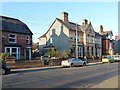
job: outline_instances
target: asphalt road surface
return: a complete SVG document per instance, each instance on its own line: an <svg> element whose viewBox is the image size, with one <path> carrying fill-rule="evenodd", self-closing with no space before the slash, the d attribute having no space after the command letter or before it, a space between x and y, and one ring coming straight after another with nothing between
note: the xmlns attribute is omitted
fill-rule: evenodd
<svg viewBox="0 0 120 90"><path fill-rule="evenodd" d="M96 65L80 67L66 68L53 69L47 70L41 70L25 72L18 72L7 75L3 75L2 78L2 88L89 88L93 86L98 84L103 81L114 76L117 76L118 74L118 62L116 63L109 63Z"/></svg>

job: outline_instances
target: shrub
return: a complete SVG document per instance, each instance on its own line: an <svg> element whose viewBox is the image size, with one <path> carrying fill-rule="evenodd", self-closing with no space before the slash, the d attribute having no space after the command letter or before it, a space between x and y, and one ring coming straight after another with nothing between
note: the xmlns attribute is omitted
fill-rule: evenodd
<svg viewBox="0 0 120 90"><path fill-rule="evenodd" d="M69 57L69 53L68 53L65 51L60 51L62 52L58 52L58 58L63 59L67 59Z"/></svg>
<svg viewBox="0 0 120 90"><path fill-rule="evenodd" d="M53 57L57 57L58 56L58 52L57 49L53 48L51 48L48 52L48 54L50 58Z"/></svg>
<svg viewBox="0 0 120 90"><path fill-rule="evenodd" d="M0 61L5 62L6 62L6 59L9 55L9 53L7 53L3 52L5 53L0 53Z"/></svg>

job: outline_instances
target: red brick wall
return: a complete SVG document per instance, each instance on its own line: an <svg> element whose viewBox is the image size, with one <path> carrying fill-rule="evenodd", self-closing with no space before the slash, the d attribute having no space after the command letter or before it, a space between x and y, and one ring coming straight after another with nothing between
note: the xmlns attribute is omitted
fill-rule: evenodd
<svg viewBox="0 0 120 90"><path fill-rule="evenodd" d="M17 43L15 43L21 45L20 51L22 55L23 54L24 56L24 48L26 48L26 46L32 47L32 34L30 37L30 44L27 45L26 42L26 34L14 33L12 33L17 35L16 39L17 37ZM4 38L3 44L9 44L8 43L8 39L9 37L8 36L10 32L2 32L2 35ZM6 51L5 50L5 49L4 45L1 46L3 46L2 52Z"/></svg>
<svg viewBox="0 0 120 90"><path fill-rule="evenodd" d="M108 55L109 51L109 40L102 40L102 54L104 55Z"/></svg>
<svg viewBox="0 0 120 90"><path fill-rule="evenodd" d="M7 59L6 57L6 62L10 67L12 69L23 68L27 68L40 67L44 66L44 60L28 60L24 61L26 60L15 61L15 57L8 57Z"/></svg>

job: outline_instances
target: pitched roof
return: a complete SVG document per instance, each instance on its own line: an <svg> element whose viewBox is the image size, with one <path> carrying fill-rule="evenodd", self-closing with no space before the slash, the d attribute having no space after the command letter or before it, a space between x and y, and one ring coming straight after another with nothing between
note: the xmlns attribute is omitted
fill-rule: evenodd
<svg viewBox="0 0 120 90"><path fill-rule="evenodd" d="M24 33L29 35L33 35L33 34L26 24L17 19L12 18L4 16L0 16L0 24L1 22L0 26L0 30L10 32L20 33Z"/></svg>
<svg viewBox="0 0 120 90"><path fill-rule="evenodd" d="M70 22L65 22L60 19L57 18L55 19L59 21L66 26L69 30L75 30L76 32L76 23ZM82 32L81 28L79 27L82 25L77 24L77 28L79 32L80 30Z"/></svg>
<svg viewBox="0 0 120 90"><path fill-rule="evenodd" d="M103 37L97 32L95 32L95 37Z"/></svg>
<svg viewBox="0 0 120 90"><path fill-rule="evenodd" d="M57 20L64 25L70 30L75 30L76 32L76 23L70 22L65 22L62 20L58 18L55 19L55 20L46 33L39 37L39 38L44 37L45 37L47 33L52 26L56 20ZM81 25L77 24L77 27L78 31L82 32L88 28L89 26L90 24L91 26L91 21L90 23L85 25Z"/></svg>
<svg viewBox="0 0 120 90"><path fill-rule="evenodd" d="M86 30L88 28L89 24L85 24L87 25L81 25L80 27L82 31Z"/></svg>
<svg viewBox="0 0 120 90"><path fill-rule="evenodd" d="M102 35L108 35L113 34L111 30L110 31L106 31L102 32Z"/></svg>
<svg viewBox="0 0 120 90"><path fill-rule="evenodd" d="M39 37L38 39L44 37L46 37L47 31L46 33Z"/></svg>
<svg viewBox="0 0 120 90"><path fill-rule="evenodd" d="M102 39L108 39L108 37L111 33L113 37L113 34L111 30L109 31L104 31L101 33L102 37Z"/></svg>

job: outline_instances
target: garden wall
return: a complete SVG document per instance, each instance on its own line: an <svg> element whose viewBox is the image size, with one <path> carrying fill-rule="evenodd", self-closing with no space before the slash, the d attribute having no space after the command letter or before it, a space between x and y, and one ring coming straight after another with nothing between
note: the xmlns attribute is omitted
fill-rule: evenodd
<svg viewBox="0 0 120 90"><path fill-rule="evenodd" d="M15 61L15 58L13 57L8 57L7 59L6 57L6 62L10 67L10 68L14 69L13 68L15 69L20 68L29 68L40 67L44 66L44 60L23 60Z"/></svg>

